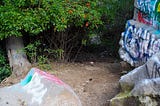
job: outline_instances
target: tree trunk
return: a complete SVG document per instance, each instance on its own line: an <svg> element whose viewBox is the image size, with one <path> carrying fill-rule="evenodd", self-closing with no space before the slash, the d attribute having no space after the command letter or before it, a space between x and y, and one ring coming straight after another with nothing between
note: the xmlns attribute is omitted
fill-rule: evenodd
<svg viewBox="0 0 160 106"><path fill-rule="evenodd" d="M22 37L18 37L12 36L8 38L7 37L6 44L6 48L8 56L10 66L12 70L12 74L16 76L20 76L23 74L21 73L25 73L30 70L28 69L31 68L31 65L27 58L26 54L21 50L25 47L24 46Z"/></svg>

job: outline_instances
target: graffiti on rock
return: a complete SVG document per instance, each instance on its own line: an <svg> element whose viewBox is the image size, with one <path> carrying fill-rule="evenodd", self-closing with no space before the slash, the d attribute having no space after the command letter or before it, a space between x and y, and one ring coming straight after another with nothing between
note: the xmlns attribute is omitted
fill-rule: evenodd
<svg viewBox="0 0 160 106"><path fill-rule="evenodd" d="M157 29L160 29L160 19L159 21L160 17L160 13L159 12L156 16L154 15L147 14L138 10L137 11L137 20L142 23L152 26Z"/></svg>
<svg viewBox="0 0 160 106"><path fill-rule="evenodd" d="M143 13L139 11L138 12L138 21L145 24L152 25L153 25L152 20L150 17L151 16L147 16L149 15Z"/></svg>
<svg viewBox="0 0 160 106"><path fill-rule="evenodd" d="M136 66L146 62L152 55L159 51L160 51L160 39L155 38L157 37L156 35L160 34L160 32L158 32L155 30L150 30L149 28L147 29L139 27L136 26L136 22L133 26L128 20L125 32L122 33L122 38L120 42L120 44L122 47L122 49L119 49L125 51L125 54L121 52L120 53L121 58L128 61L131 65ZM126 56L121 56L124 55ZM125 58L127 59L124 59Z"/></svg>
<svg viewBox="0 0 160 106"><path fill-rule="evenodd" d="M157 3L159 3L158 0L137 0L137 6L141 11L151 14L152 12L157 10Z"/></svg>
<svg viewBox="0 0 160 106"><path fill-rule="evenodd" d="M160 0L137 0L136 3L137 17L138 21L143 23L146 24L151 25L158 29L160 29L159 27L160 25Z"/></svg>
<svg viewBox="0 0 160 106"><path fill-rule="evenodd" d="M146 70L148 74L148 76L150 79L153 78L159 78L160 76L160 61L158 57L157 56L159 55L155 56L152 57L153 63L151 63L145 64Z"/></svg>
<svg viewBox="0 0 160 106"><path fill-rule="evenodd" d="M67 88L68 86L63 82L59 79L53 75L51 75L47 73L36 68L32 68L30 72L29 72L24 80L22 80L20 84L22 85L24 90L28 93L32 95L32 99L31 103L36 103L41 104L44 96L47 92L48 91L46 87L45 86L42 81L45 79L57 84L61 86L63 86Z"/></svg>
<svg viewBox="0 0 160 106"><path fill-rule="evenodd" d="M35 71L36 72L43 76L44 78L49 80L59 85L66 87L68 87L65 83L58 78L53 75L51 75L47 73L36 68L33 68Z"/></svg>
<svg viewBox="0 0 160 106"><path fill-rule="evenodd" d="M160 68L159 64L155 63L154 63L153 67L153 71L151 76L152 78L156 78L160 77Z"/></svg>
<svg viewBox="0 0 160 106"><path fill-rule="evenodd" d="M32 78L32 82L31 80L30 83L25 86L24 85L24 89L28 92L27 93L34 95L32 97L32 102L31 100L32 103L37 102L39 104L43 103L42 102L42 100L47 91L47 87L46 89L43 83L41 83L41 76L40 76L36 73L35 73Z"/></svg>

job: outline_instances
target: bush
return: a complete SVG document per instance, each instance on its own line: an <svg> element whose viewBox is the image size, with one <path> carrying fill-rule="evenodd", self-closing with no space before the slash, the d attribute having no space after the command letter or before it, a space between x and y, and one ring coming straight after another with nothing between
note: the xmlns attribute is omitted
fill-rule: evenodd
<svg viewBox="0 0 160 106"><path fill-rule="evenodd" d="M2 49L0 49L0 82L7 77L11 75L11 71L8 63L7 62L6 58Z"/></svg>
<svg viewBox="0 0 160 106"><path fill-rule="evenodd" d="M102 19L104 25L98 28L97 32L100 36L101 37L102 45L104 45L111 49L113 55L118 57L119 41L121 33L123 32L125 28L126 22L128 19L132 19L134 12L134 0L103 0L107 2L104 4L110 4L109 6L105 6L105 8L110 8L108 12L107 10Z"/></svg>
<svg viewBox="0 0 160 106"><path fill-rule="evenodd" d="M42 35L48 44L51 49L63 51L61 58L63 60L69 60L74 51L78 51L82 46L82 42L88 40L88 36L92 35L87 33L90 32L96 33L96 29L99 28L98 35L107 31L112 28L118 29L120 27L112 27L117 26L122 22L124 17L128 15L126 11L130 10L129 8L132 0L127 0L129 1L123 0L1 0L0 5L0 39L4 39L11 36L23 36L26 32L28 37L28 35ZM118 20L117 17L122 17ZM101 29L98 27L102 25ZM123 12L126 14L124 16ZM117 31L112 31L115 32Z"/></svg>
<svg viewBox="0 0 160 106"><path fill-rule="evenodd" d="M50 50L46 49L44 50L42 47L42 45L40 41L38 39L37 41L30 43L21 51L25 52L28 57L30 62L34 65L35 65L41 69L44 70L50 70L51 68L51 66L48 59L48 56L43 54L46 50L48 51ZM51 51L50 53L52 53Z"/></svg>
<svg viewBox="0 0 160 106"><path fill-rule="evenodd" d="M43 34L44 38L49 42L50 47L54 47L54 50L60 50L64 51L61 59L64 60L68 60L68 56L70 56L71 52L80 45L84 37L89 30L93 30L97 28L98 28L98 26L103 24L102 20L101 19L103 12L101 8L102 5L104 5L104 1L102 0L2 0L0 3L0 14L1 12L0 21L0 39L4 39L11 36L23 36L24 33L28 33L28 35L40 35L38 34L46 31L47 33Z"/></svg>

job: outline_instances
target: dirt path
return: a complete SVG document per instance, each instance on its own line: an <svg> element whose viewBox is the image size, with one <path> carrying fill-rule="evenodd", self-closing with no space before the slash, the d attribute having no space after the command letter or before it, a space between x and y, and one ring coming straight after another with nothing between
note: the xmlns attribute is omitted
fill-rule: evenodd
<svg viewBox="0 0 160 106"><path fill-rule="evenodd" d="M66 83L70 85L79 97L81 101L83 106L108 106L109 104L109 100L115 96L119 91L118 85L118 81L120 76L121 68L119 63L101 62L96 62L92 64L90 62L86 63L73 63L67 64L53 63L53 69L57 71L55 72L58 77Z"/></svg>

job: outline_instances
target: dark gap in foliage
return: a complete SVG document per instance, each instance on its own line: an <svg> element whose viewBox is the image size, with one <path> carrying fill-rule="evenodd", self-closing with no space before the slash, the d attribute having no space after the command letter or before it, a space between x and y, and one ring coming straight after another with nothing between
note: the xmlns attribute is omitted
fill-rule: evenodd
<svg viewBox="0 0 160 106"><path fill-rule="evenodd" d="M4 41L0 41L0 82L7 77L9 77L11 74L11 72L8 59L7 58L7 54L5 48Z"/></svg>

